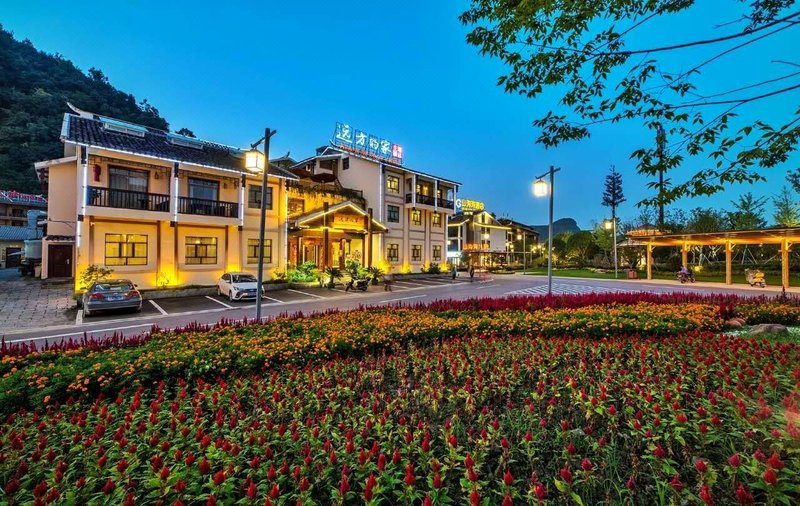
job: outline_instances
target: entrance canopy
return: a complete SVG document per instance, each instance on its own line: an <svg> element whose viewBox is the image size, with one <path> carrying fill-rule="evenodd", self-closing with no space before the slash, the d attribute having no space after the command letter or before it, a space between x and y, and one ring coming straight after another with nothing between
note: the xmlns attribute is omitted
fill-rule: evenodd
<svg viewBox="0 0 800 506"><path fill-rule="evenodd" d="M387 228L379 222L371 218L367 212L357 205L350 201L346 201L298 217L295 221L295 227L301 229L333 229L347 232L364 234L368 232L375 233L387 232Z"/></svg>
<svg viewBox="0 0 800 506"><path fill-rule="evenodd" d="M789 288L789 255L792 245L800 243L800 227L791 227L754 230L731 231L698 233L681 233L675 234L663 233L653 230L633 231L628 234L629 239L640 241L647 247L647 279L652 279L652 251L654 247L661 246L681 247L683 265L687 264L688 251L693 246L724 246L726 258L726 284L732 284L732 255L735 247L745 245L760 245L771 244L780 246L782 273L782 284L784 288Z"/></svg>

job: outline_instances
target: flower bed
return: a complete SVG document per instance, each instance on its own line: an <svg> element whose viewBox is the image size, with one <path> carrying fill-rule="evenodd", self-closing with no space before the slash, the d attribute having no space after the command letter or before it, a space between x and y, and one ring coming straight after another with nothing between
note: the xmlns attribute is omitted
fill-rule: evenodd
<svg viewBox="0 0 800 506"><path fill-rule="evenodd" d="M8 417L0 429L0 484L7 504L62 502L70 504L411 504L621 504L744 503L797 504L800 457L796 450L799 433L787 417L796 416L800 368L800 345L698 332L676 337L613 336L605 338L497 335L476 330L474 335L427 345L408 345L388 353L330 359L311 365L292 360L256 375L230 374L209 384L202 379L143 387L114 397L90 399ZM391 324L394 312L369 315L377 328ZM415 323L427 333L429 321ZM285 330L298 322L279 322Z"/></svg>
<svg viewBox="0 0 800 506"><path fill-rule="evenodd" d="M263 369L267 365L348 355L357 356L365 352L397 349L412 341L422 345L453 337L481 333L501 335L531 335L591 337L602 338L614 335L639 333L650 336L666 336L696 330L720 330L722 322L716 305L693 303L671 305L640 302L635 304L601 305L564 309L473 311L436 311L420 308L386 308L329 313L312 317L279 319L264 325L245 325L223 326L208 331L194 327L173 332L159 333L139 339L136 346L128 346L118 340L110 347L92 345L69 350L22 354L7 353L0 364L0 413L9 413L21 407L36 407L48 402L63 401L70 395L113 395L123 387L133 388L158 381L200 377L209 378L231 373L242 374Z"/></svg>

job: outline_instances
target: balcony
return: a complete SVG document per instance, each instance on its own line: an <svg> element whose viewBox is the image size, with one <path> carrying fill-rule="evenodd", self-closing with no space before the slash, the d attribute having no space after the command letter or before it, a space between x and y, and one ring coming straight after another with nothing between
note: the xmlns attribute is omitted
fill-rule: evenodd
<svg viewBox="0 0 800 506"><path fill-rule="evenodd" d="M455 201L442 198L438 198L438 206L447 209L454 209L454 202Z"/></svg>
<svg viewBox="0 0 800 506"><path fill-rule="evenodd" d="M237 218L239 211L239 204L235 202L230 202L202 199L186 197L178 197L178 212L182 214L188 214L210 216L229 218Z"/></svg>
<svg viewBox="0 0 800 506"><path fill-rule="evenodd" d="M87 189L87 205L101 207L162 212L169 212L169 207L170 199L169 195L107 188L101 187L89 186Z"/></svg>
<svg viewBox="0 0 800 506"><path fill-rule="evenodd" d="M416 205L422 205L435 206L435 197L429 195L425 195L417 193L416 196ZM406 193L406 203L412 203L414 195L411 193Z"/></svg>

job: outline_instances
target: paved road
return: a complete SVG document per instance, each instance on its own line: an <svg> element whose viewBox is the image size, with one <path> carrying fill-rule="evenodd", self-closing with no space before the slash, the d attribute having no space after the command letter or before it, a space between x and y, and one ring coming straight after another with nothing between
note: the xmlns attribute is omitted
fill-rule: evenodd
<svg viewBox="0 0 800 506"><path fill-rule="evenodd" d="M263 303L263 316L268 317L299 312L308 313L323 311L331 308L350 309L365 305L384 305L425 303L443 299L463 299L477 297L500 297L512 295L541 295L547 292L547 277L518 275L501 275L471 283L465 278L459 278L454 282L447 278L405 280L396 282L392 292L385 292L382 286L370 287L368 292L348 292L316 288L268 292ZM108 313L84 319L80 313L74 324L16 331L8 329L1 330L7 343L33 341L38 345L87 335L98 337L115 333L127 336L141 333L153 327L171 328L192 323L215 323L221 319L236 320L254 317L255 306L254 302L230 302L225 297L206 296L145 301L142 313ZM731 293L750 296L765 294L774 295L779 292L774 289L727 288L717 284L682 285L666 281L625 281L569 278L554 278L553 291L558 294L573 294L646 291L660 293L680 291L699 293Z"/></svg>

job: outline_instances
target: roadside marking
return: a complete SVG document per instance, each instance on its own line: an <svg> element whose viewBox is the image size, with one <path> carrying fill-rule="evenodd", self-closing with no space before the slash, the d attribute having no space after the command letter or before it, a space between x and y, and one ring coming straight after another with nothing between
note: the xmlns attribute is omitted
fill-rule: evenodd
<svg viewBox="0 0 800 506"><path fill-rule="evenodd" d="M146 323L142 324L120 327L116 327L103 329L79 331L55 335L42 336L30 338L25 338L14 340L6 340L7 343L23 342L27 340L27 342L46 339L58 338L79 335L96 333L114 331L123 330L141 327L151 327L156 323Z"/></svg>
<svg viewBox="0 0 800 506"><path fill-rule="evenodd" d="M83 322L83 314L84 310L82 308L80 309L79 309L76 315L75 324L77 326L82 324Z"/></svg>
<svg viewBox="0 0 800 506"><path fill-rule="evenodd" d="M154 300L150 299L149 301L154 308L159 311L162 315L166 315L168 314L161 306L157 304Z"/></svg>
<svg viewBox="0 0 800 506"><path fill-rule="evenodd" d="M287 289L287 291L289 291L300 294L320 299L324 299L325 297L314 294L309 293L293 289Z"/></svg>
<svg viewBox="0 0 800 506"><path fill-rule="evenodd" d="M406 284L414 286L427 287L432 285L423 284L416 282L411 282L403 280L404 281L394 281L395 284Z"/></svg>
<svg viewBox="0 0 800 506"><path fill-rule="evenodd" d="M263 295L262 296L262 300L265 299L267 299L276 303L280 303L281 304L285 303L285 302L274 298ZM247 306L250 307L255 307L253 306ZM263 302L262 305L265 305Z"/></svg>
<svg viewBox="0 0 800 506"><path fill-rule="evenodd" d="M205 296L207 299L217 303L225 307L230 309L234 309L235 307L229 304L223 302L217 299L210 296Z"/></svg>
<svg viewBox="0 0 800 506"><path fill-rule="evenodd" d="M378 304L401 301L406 300L427 297L427 295L422 294L424 295L418 295L405 297L390 299L376 302Z"/></svg>

